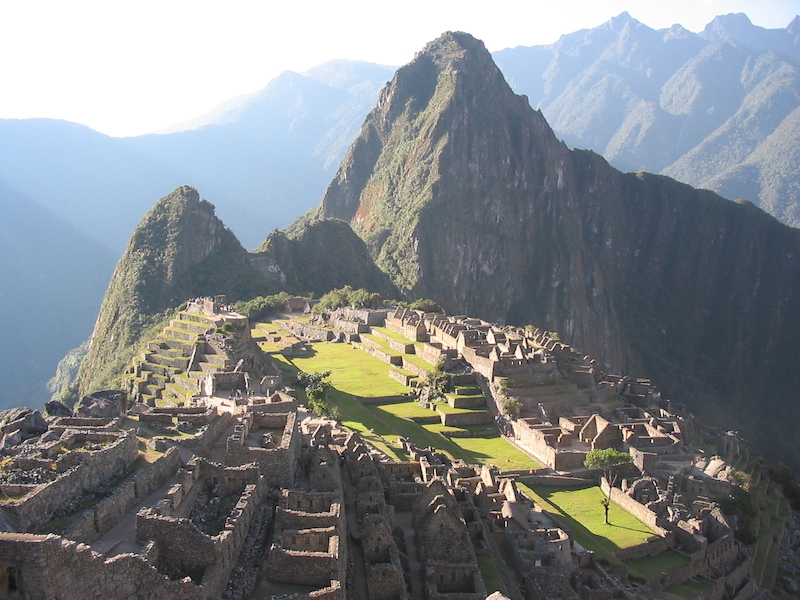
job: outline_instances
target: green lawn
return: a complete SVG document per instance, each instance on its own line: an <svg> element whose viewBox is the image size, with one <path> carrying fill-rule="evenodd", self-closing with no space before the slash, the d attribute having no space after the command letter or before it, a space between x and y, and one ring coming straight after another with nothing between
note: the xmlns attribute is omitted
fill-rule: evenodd
<svg viewBox="0 0 800 600"><path fill-rule="evenodd" d="M300 370L307 372L324 371L331 371L330 381L335 388L347 394L365 397L376 397L396 395L407 393L410 389L388 377L389 365L378 359L359 350L348 344L320 342L309 345L310 351L306 357L273 357Z"/></svg>
<svg viewBox="0 0 800 600"><path fill-rule="evenodd" d="M683 583L670 586L662 590L664 593L681 598L691 599L695 598L712 590L714 586L714 582L704 578L694 578Z"/></svg>
<svg viewBox="0 0 800 600"><path fill-rule="evenodd" d="M534 469L542 466L499 435L467 438L448 438L443 433L456 430L439 424L419 425L409 419L414 416L436 416L435 412L420 407L414 402L387 403L378 405L364 405L355 400L354 396L375 398L406 393L409 389L388 377L389 365L378 359L347 344L322 342L310 344L311 352L306 357L285 357L273 354L273 359L286 369L310 372L332 370L330 380L333 386L329 399L342 410L342 424L360 433L367 441L401 461L407 458L400 448L397 436L408 437L420 448L430 446L469 463L490 463L502 469Z"/></svg>
<svg viewBox="0 0 800 600"><path fill-rule="evenodd" d="M628 568L631 574L645 580L651 580L656 579L669 572L688 563L689 558L672 550L668 550L657 555L636 560L623 561Z"/></svg>
<svg viewBox="0 0 800 600"><path fill-rule="evenodd" d="M623 563L615 556L614 551L642 543L655 534L650 528L614 503L611 503L609 513L609 526L604 523L604 511L601 503L604 496L599 487L595 486L580 488L558 488L546 486L538 486L532 488L523 484L517 485L548 512L552 514L570 530L573 537L579 544L595 552L597 556L612 564ZM688 562L688 559L674 552L670 551L638 561L623 561L633 575L645 579L651 579Z"/></svg>
<svg viewBox="0 0 800 600"><path fill-rule="evenodd" d="M383 411L396 416L408 419L416 417L440 419L436 411L420 406L418 402L413 401L408 402L383 404L378 406L377 410Z"/></svg>

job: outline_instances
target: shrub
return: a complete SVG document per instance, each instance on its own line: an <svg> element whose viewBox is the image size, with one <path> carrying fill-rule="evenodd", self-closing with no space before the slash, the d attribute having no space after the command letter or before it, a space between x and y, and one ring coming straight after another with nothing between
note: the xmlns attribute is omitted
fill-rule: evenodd
<svg viewBox="0 0 800 600"><path fill-rule="evenodd" d="M350 285L343 288L332 290L321 297L319 303L314 306L312 310L318 314L326 310L334 310L341 307L362 308L377 308L383 305L382 299L380 295L376 293L372 293L362 288L354 290Z"/></svg>
<svg viewBox="0 0 800 600"><path fill-rule="evenodd" d="M290 296L285 292L281 292L277 294L266 296L259 296L248 301L244 302L237 302L233 307L236 312L246 317L252 321L257 321L269 315L279 311Z"/></svg>
<svg viewBox="0 0 800 600"><path fill-rule="evenodd" d="M502 412L513 419L517 419L521 413L522 405L518 400L503 395L500 399L500 404Z"/></svg>

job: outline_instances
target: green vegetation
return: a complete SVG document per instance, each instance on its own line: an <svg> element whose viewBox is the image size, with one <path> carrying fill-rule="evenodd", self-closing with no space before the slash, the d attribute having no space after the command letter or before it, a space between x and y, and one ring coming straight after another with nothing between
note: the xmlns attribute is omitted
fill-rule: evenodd
<svg viewBox="0 0 800 600"><path fill-rule="evenodd" d="M233 307L236 312L246 317L252 322L260 320L279 311L290 296L287 292L281 292L277 294L266 296L258 296L248 301L240 301L235 303Z"/></svg>
<svg viewBox="0 0 800 600"><path fill-rule="evenodd" d="M163 324L187 298L225 293L230 301L263 293L268 287L268 282L252 265L247 253L230 230L215 216L213 205L200 198L196 190L184 185L159 201L142 219L134 231L127 249L117 265L102 304L91 343L78 375L78 396L113 385L146 340L152 339ZM212 237L201 232L215 231Z"/></svg>
<svg viewBox="0 0 800 600"><path fill-rule="evenodd" d="M786 497L794 510L800 511L800 478L793 475L789 467L784 463L768 465L767 470L770 479L782 488L783 495Z"/></svg>
<svg viewBox="0 0 800 600"><path fill-rule="evenodd" d="M514 419L518 418L522 410L522 406L521 402L513 398L502 395L500 398L500 407L503 413Z"/></svg>
<svg viewBox="0 0 800 600"><path fill-rule="evenodd" d="M435 395L442 396L451 389L451 378L449 374L444 371L444 362L441 361L426 373L425 382L426 387L430 388Z"/></svg>
<svg viewBox="0 0 800 600"><path fill-rule="evenodd" d="M309 373L299 372L296 377L299 383L303 387L311 409L316 414L338 420L341 416L341 412L337 406L332 405L328 398L328 392L331 388L331 383L327 380L331 373L330 371Z"/></svg>
<svg viewBox="0 0 800 600"><path fill-rule="evenodd" d="M398 301L393 303L398 306L415 310L419 310L428 313L438 313L443 314L445 311L439 304L432 300L419 298L419 299L409 302Z"/></svg>
<svg viewBox="0 0 800 600"><path fill-rule="evenodd" d="M321 297L319 302L313 308L314 313L320 313L326 310L331 310L342 307L359 308L377 308L382 306L382 299L380 294L370 292L364 289L354 289L348 285L342 288L332 290Z"/></svg>
<svg viewBox="0 0 800 600"><path fill-rule="evenodd" d="M640 579L647 581L656 579L668 573L689 563L690 558L673 550L668 550L657 555L635 560L622 561L628 568L631 575Z"/></svg>
<svg viewBox="0 0 800 600"><path fill-rule="evenodd" d="M602 470L605 478L610 487L614 487L619 472L619 468L632 462L630 454L618 451L612 448L598 449L589 451L586 456L584 461L584 465L589 468L598 468ZM601 501L604 509L605 521L608 525L608 519L610 500L610 489L609 496Z"/></svg>
<svg viewBox="0 0 800 600"><path fill-rule="evenodd" d="M696 598L711 591L714 586L714 582L705 578L697 577L689 580L685 582L664 588L663 592L672 596L676 596L682 598L691 599Z"/></svg>

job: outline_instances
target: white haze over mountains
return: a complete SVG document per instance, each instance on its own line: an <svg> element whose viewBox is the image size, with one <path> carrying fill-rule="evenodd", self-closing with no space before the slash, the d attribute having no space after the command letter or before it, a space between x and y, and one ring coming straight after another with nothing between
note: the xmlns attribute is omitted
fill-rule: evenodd
<svg viewBox="0 0 800 600"><path fill-rule="evenodd" d="M797 11L797 0L563 0L559 2L533 2L529 0L496 0L489 5L451 1L407 0L399 5L361 0L289 2L265 2L261 0L234 0L224 3L207 0L149 0L108 2L104 0L39 0L35 2L0 2L0 52L6 59L0 65L3 93L0 97L0 118L55 118L80 123L113 136L128 136L157 131L202 114L227 99L260 89L284 70L301 72L335 58L396 65L407 63L426 42L446 31L466 31L484 41L489 50L554 43L561 34L597 27L611 16L626 12L657 30L679 23L691 31L699 31L718 14L744 12L757 24L767 28L785 28Z"/></svg>

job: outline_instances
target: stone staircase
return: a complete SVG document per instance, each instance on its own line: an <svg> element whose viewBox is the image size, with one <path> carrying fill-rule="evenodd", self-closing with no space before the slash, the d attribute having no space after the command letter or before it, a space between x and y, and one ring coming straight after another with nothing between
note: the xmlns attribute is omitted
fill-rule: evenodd
<svg viewBox="0 0 800 600"><path fill-rule="evenodd" d="M212 319L200 314L183 311L162 330L155 339L149 342L145 351L134 359L132 373L132 387L136 401L155 406L158 400L168 403L183 404L188 398L201 392L201 384L207 373L211 373L227 369L231 366L232 360L223 354L219 354L207 344L205 335L216 327L217 323Z"/></svg>

